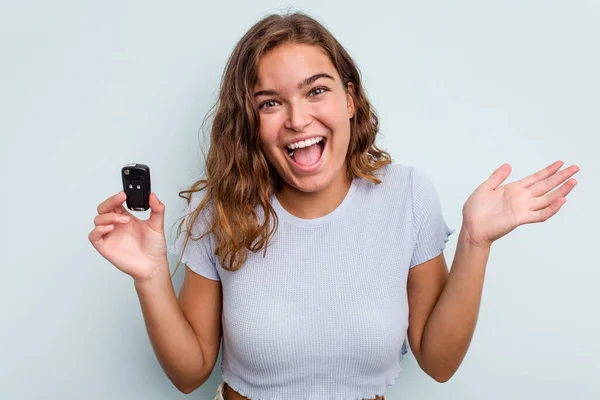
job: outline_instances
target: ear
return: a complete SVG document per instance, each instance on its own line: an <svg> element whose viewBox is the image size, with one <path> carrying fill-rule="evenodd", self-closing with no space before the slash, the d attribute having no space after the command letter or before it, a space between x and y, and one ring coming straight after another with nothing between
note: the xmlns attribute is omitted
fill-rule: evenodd
<svg viewBox="0 0 600 400"><path fill-rule="evenodd" d="M349 118L351 119L353 118L355 114L354 93L354 86L352 82L348 82L347 85L347 98L348 110Z"/></svg>

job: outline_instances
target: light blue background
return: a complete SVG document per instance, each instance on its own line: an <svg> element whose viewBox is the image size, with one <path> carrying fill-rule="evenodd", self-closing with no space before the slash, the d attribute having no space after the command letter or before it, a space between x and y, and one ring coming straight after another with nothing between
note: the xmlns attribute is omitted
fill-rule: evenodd
<svg viewBox="0 0 600 400"><path fill-rule="evenodd" d="M176 233L172 226L185 210L177 191L200 177L202 167L199 128L215 98L223 68L235 43L264 13L286 9L287 4L263 0L249 2L151 1L1 1L0 5L0 161L2 275L0 281L0 399L174 399L184 397L170 384L156 360L148 340L132 280L103 259L87 240L99 202L121 189L120 167L133 161L151 166L153 190L166 205L166 234L170 245ZM293 5L318 17L350 52L362 70L367 91L381 119L380 145L391 153L396 162L420 167L436 183L448 224L460 228L462 205L471 192L505 161L514 166L509 182L523 177L559 159L580 165L579 183L560 213L546 223L521 227L494 244L488 267L479 321L469 352L455 376L447 384L438 384L421 371L410 353L404 361L404 373L386 394L387 399L493 400L498 399L600 399L600 353L598 232L600 100L600 3L593 1L372 1L299 1ZM189 398L211 399L221 378L218 370ZM452 237L445 255L451 261L457 244ZM183 275L181 268L174 281L178 290Z"/></svg>

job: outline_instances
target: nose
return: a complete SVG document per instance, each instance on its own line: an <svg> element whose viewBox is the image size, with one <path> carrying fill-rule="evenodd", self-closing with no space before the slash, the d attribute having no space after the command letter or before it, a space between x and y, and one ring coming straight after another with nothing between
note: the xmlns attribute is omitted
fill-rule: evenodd
<svg viewBox="0 0 600 400"><path fill-rule="evenodd" d="M310 113L308 105L304 104L301 102L297 102L295 103L290 103L288 109L288 117L284 125L288 129L290 129L299 132L301 131L312 122L312 117Z"/></svg>

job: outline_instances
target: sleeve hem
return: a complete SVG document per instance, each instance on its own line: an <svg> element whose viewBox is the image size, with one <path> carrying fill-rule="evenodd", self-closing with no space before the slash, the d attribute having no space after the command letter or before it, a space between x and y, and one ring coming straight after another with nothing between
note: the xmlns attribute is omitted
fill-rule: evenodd
<svg viewBox="0 0 600 400"><path fill-rule="evenodd" d="M411 263L409 267L410 269L434 258L440 255L445 249L450 236L455 232L456 229L446 228L446 236L441 245L437 247L433 245L428 246L427 248L415 250Z"/></svg>
<svg viewBox="0 0 600 400"><path fill-rule="evenodd" d="M180 261L188 267L195 273L204 277L205 278L216 281L220 281L220 278L214 274L208 272L202 268L196 265L190 263L186 257L182 257ZM180 255L175 249L174 245L168 246L168 251L173 254L179 257Z"/></svg>

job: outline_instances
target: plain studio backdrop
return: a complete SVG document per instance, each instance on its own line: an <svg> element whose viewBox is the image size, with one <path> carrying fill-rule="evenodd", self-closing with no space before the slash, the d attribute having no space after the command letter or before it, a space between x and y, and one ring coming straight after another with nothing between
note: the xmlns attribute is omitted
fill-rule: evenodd
<svg viewBox="0 0 600 400"><path fill-rule="evenodd" d="M151 169L153 190L166 205L165 231L170 245L186 204L176 193L202 176L203 158L202 119L216 100L221 74L234 45L251 26L267 13L288 10L290 4L264 0L248 2L156 1L13 1L2 1L0 12L0 140L2 277L0 281L0 399L174 399L183 397L162 372L150 345L132 280L99 255L88 241L98 203L121 190L120 167L131 162L147 163ZM449 382L440 385L421 371L410 352L403 361L404 372L386 393L386 399L600 399L600 352L598 231L600 100L600 3L593 1L528 1L469 1L297 1L291 9L306 12L323 22L349 51L363 73L365 88L381 119L380 145L392 154L395 163L419 166L437 186L447 223L458 231L447 244L446 257L450 265L456 248L462 206L474 189L505 161L514 168L507 182L522 178L558 160L581 166L577 185L560 212L546 223L522 226L494 244L488 265L480 314L472 344L459 370ZM188 397L212 400L220 378L218 363L209 381ZM184 272L181 267L173 280L178 292ZM150 212L135 214L145 220ZM177 261L170 255L172 270Z"/></svg>

